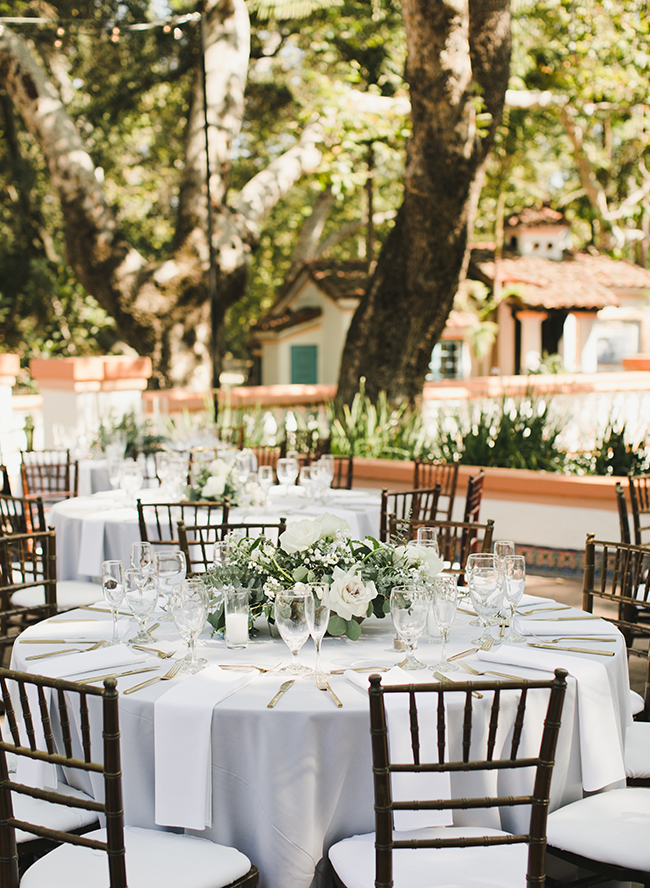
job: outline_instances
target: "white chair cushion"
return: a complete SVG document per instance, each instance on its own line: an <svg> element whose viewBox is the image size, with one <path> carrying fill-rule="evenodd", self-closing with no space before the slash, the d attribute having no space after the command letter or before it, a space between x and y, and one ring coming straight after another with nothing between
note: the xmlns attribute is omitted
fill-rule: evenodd
<svg viewBox="0 0 650 888"><path fill-rule="evenodd" d="M549 815L547 826L547 838L549 846L577 854L589 859L650 873L650 789L629 787L604 792L582 799L559 809Z"/></svg>
<svg viewBox="0 0 650 888"><path fill-rule="evenodd" d="M24 820L57 830L73 830L92 825L98 821L98 815L94 812L60 805L18 794L12 792L12 801L15 817L20 820ZM89 796L81 791L59 783L56 791L66 795L81 799L91 800ZM37 840L38 836L17 829L15 838L18 843Z"/></svg>
<svg viewBox="0 0 650 888"><path fill-rule="evenodd" d="M643 697L634 690L630 689L629 693L630 695L631 713L633 716L643 711L645 707L645 701Z"/></svg>
<svg viewBox="0 0 650 888"><path fill-rule="evenodd" d="M486 847L430 849L396 849L393 853L393 870L394 888L457 888L496 888L524 888L526 881L528 846L523 844ZM330 848L329 857L336 873L347 888L375 888L375 833L344 839ZM396 832L394 838L413 839L461 836L508 835L498 830L474 827L440 827Z"/></svg>
<svg viewBox="0 0 650 888"><path fill-rule="evenodd" d="M102 599L102 589L100 584L82 581L57 581L57 604L59 610L66 610L88 604L92 604ZM44 587L36 586L22 590L13 594L11 599L13 604L17 606L30 607L45 603Z"/></svg>
<svg viewBox="0 0 650 888"><path fill-rule="evenodd" d="M221 888L242 877L250 870L251 864L245 855L233 848L216 844L201 838L133 827L125 827L127 881L130 888ZM27 869L21 881L21 888L109 888L107 854L103 852L76 846L63 845L44 856ZM87 837L105 839L105 829L87 833Z"/></svg>
<svg viewBox="0 0 650 888"><path fill-rule="evenodd" d="M650 778L650 722L634 722L626 728L625 747L625 757L626 777L631 778Z"/></svg>

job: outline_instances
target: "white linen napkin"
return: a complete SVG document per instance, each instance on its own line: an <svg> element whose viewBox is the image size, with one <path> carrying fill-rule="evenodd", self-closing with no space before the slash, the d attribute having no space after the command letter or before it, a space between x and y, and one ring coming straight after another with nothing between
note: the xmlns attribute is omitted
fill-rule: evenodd
<svg viewBox="0 0 650 888"><path fill-rule="evenodd" d="M146 654L133 651L123 644L86 652L52 657L44 660L27 661L23 669L33 674L46 674L51 678L70 678L98 670L107 671L124 666L141 663L150 658ZM38 788L55 788L57 784L56 766L19 756L17 767L17 777L19 781ZM38 688L29 685L27 692L33 719L37 748L46 749L45 741L39 716ZM23 745L29 745L23 724L18 710L17 717ZM43 688L46 704L50 710L51 689ZM12 691L12 699L18 699Z"/></svg>
<svg viewBox="0 0 650 888"><path fill-rule="evenodd" d="M392 775L392 792L394 800L412 800L451 799L451 782L449 773L404 773ZM408 696L387 694L384 698L391 755L391 760L396 763L412 763ZM418 696L418 716L420 729L421 761L437 762L437 711L438 697L435 693ZM421 811L394 811L394 829L402 830L453 825L453 812L449 810L425 810ZM388 685L417 683L417 677L399 667L394 667L382 676L382 684ZM367 691L369 684L368 675L347 670L344 675L350 682ZM427 669L426 682L431 678Z"/></svg>
<svg viewBox="0 0 650 888"><path fill-rule="evenodd" d="M71 617L66 618L62 615L58 618L42 621L29 629L29 638L35 640L41 638L49 639L56 638L62 638L73 641L96 641L104 639L109 640L112 636L112 619L90 620L75 620ZM127 630L131 621L131 617L118 617L118 633L121 637Z"/></svg>
<svg viewBox="0 0 650 888"><path fill-rule="evenodd" d="M568 619L550 619L550 615L546 613L540 613L539 618L532 619L533 614L527 617L517 616L517 626L520 631L526 634L547 635L615 635L619 632L614 625L602 619L569 619L573 617L578 617L579 613L568 611L559 611L557 614Z"/></svg>
<svg viewBox="0 0 650 888"><path fill-rule="evenodd" d="M211 726L213 707L258 677L258 672L235 675L213 664L170 689L156 700L154 710L155 764L155 822L159 825L201 830L211 826Z"/></svg>
<svg viewBox="0 0 650 888"><path fill-rule="evenodd" d="M625 779L625 772L622 743L607 671L604 665L588 657L563 651L536 650L514 646L501 645L496 649L485 651L480 650L477 655L479 660L553 672L555 668L564 668L576 679L579 720L579 731L583 787L588 792L597 791L610 784Z"/></svg>

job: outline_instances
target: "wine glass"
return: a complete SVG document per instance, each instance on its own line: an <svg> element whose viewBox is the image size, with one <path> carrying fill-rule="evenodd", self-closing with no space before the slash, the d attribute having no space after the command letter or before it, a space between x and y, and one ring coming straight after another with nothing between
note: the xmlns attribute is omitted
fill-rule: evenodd
<svg viewBox="0 0 650 888"><path fill-rule="evenodd" d="M324 603L328 587L325 583L312 583L307 585L310 595L307 600L307 621L310 633L316 647L316 664L314 672L316 679L323 674L320 664L321 643L328 626L330 615L329 606Z"/></svg>
<svg viewBox="0 0 650 888"><path fill-rule="evenodd" d="M139 632L132 638L128 640L130 644L151 644L151 637L146 630L146 623L156 605L158 598L158 584L153 574L139 568L130 568L125 571L125 598L129 607L139 623Z"/></svg>
<svg viewBox="0 0 650 888"><path fill-rule="evenodd" d="M281 591L276 595L275 604L275 621L280 635L291 651L292 659L290 663L278 671L293 674L307 674L312 671L299 662L299 652L309 636L310 632L307 616L307 604L310 594L306 586Z"/></svg>
<svg viewBox="0 0 650 888"><path fill-rule="evenodd" d="M394 585L390 597L390 609L395 629L406 648L407 654L403 667L408 670L416 670L428 667L416 658L413 653L417 646L417 642L425 628L430 602L425 587L416 584Z"/></svg>
<svg viewBox="0 0 650 888"><path fill-rule="evenodd" d="M186 576L186 561L184 553L179 550L172 550L154 553L154 568L158 583L159 593L162 600L161 605L164 612L159 620L168 622L173 619L169 611L169 599L173 587L181 582Z"/></svg>
<svg viewBox="0 0 650 888"><path fill-rule="evenodd" d="M131 543L130 552L130 567L149 571L151 574L153 571L153 551L151 543L147 541L137 542Z"/></svg>
<svg viewBox="0 0 650 888"><path fill-rule="evenodd" d="M248 479L250 472L253 471L253 462L251 454L245 451L242 451L237 453L234 464L233 473L236 480L240 485L244 485Z"/></svg>
<svg viewBox="0 0 650 888"><path fill-rule="evenodd" d="M105 643L108 645L115 645L120 643L120 639L117 632L118 618L118 608L123 601L125 593L124 572L122 561L118 560L107 560L102 562L102 587L104 599L110 608L113 618L112 637L110 641Z"/></svg>
<svg viewBox="0 0 650 888"><path fill-rule="evenodd" d="M304 488L309 498L312 498L315 479L312 473L312 466L302 466L299 473L300 486Z"/></svg>
<svg viewBox="0 0 650 888"><path fill-rule="evenodd" d="M117 491L120 486L122 471L123 460L120 458L108 457L106 461L109 482L113 491Z"/></svg>
<svg viewBox="0 0 650 888"><path fill-rule="evenodd" d="M476 610L480 622L483 627L483 632L480 638L473 640L472 644L489 647L499 642L490 634L489 628L491 619L495 617L502 605L504 592L500 576L500 572L493 554L485 553L477 553L468 555L465 573L471 600Z"/></svg>
<svg viewBox="0 0 650 888"><path fill-rule="evenodd" d="M525 557L521 555L506 556L503 569L505 597L510 607L510 629L504 640L510 643L519 643L525 641L525 637L518 632L516 626L516 613L517 607L523 595L526 581L526 570Z"/></svg>
<svg viewBox="0 0 650 888"><path fill-rule="evenodd" d="M455 618L457 607L457 576L439 576L434 577L433 610L435 619L440 631L442 645L440 661L431 669L442 672L456 671L459 667L447 660L446 652L449 630Z"/></svg>
<svg viewBox="0 0 650 888"><path fill-rule="evenodd" d="M294 485L298 476L299 470L298 460L293 457L286 457L278 459L276 466L276 470L278 482L287 488L286 493L289 487Z"/></svg>
<svg viewBox="0 0 650 888"><path fill-rule="evenodd" d="M500 581L505 592L505 578L504 571L506 560L509 556L515 555L515 543L510 540L498 540L494 542L493 549L496 564L499 571ZM503 637L503 627L505 626L506 618L504 614L500 619L501 627L501 637Z"/></svg>
<svg viewBox="0 0 650 888"><path fill-rule="evenodd" d="M127 503L135 503L135 494L143 487L144 481L143 473L140 465L136 462L132 460L125 460L122 465L122 469L120 481L120 487L124 492L126 497Z"/></svg>
<svg viewBox="0 0 650 888"><path fill-rule="evenodd" d="M195 648L197 638L205 625L207 614L207 592L203 580L199 578L191 578L183 580L174 586L169 597L169 605L173 619L179 632L188 645L188 653L184 659L181 671L193 674L204 668L208 664L206 659L196 657Z"/></svg>
<svg viewBox="0 0 650 888"><path fill-rule="evenodd" d="M257 482L263 491L264 497L264 505L268 504L268 496L274 480L274 471L272 466L268 465L263 465L258 467L257 478Z"/></svg>

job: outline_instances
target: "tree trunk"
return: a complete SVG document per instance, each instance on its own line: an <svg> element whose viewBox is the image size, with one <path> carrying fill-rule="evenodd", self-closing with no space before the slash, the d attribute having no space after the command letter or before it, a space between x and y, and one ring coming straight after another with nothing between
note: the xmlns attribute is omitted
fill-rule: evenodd
<svg viewBox="0 0 650 888"><path fill-rule="evenodd" d="M6 27L0 34L0 83L42 151L62 207L68 260L81 283L115 321L122 339L140 354L152 357L154 368L153 384L162 387L195 383L195 387L210 389L212 327L217 328L217 346L224 340L219 334L227 308L244 295L250 261L264 216L304 172L313 170L320 160L318 128L307 128L296 145L247 183L234 206L226 204L232 142L241 127L250 42L249 21L245 0L206 0L203 16L211 195L213 204L213 245L217 275L217 305L211 319L208 295L209 251L207 227L205 130L203 124L203 85L199 69L195 75L187 133L185 167L180 186L178 221L172 251L163 262L150 263L126 240L114 209L109 206L76 122L69 117L58 90L37 61L26 42Z"/></svg>
<svg viewBox="0 0 650 888"><path fill-rule="evenodd" d="M502 113L509 70L510 46L510 22L508 0L402 0L408 51L407 75L411 96L413 134L407 152L404 199L394 227L383 248L374 275L352 321L343 354L337 397L341 403L350 403L362 377L366 377L366 391L373 400L383 389L392 402L419 400L434 344L441 334L466 267L467 242L480 189L484 164ZM482 130L476 107L492 116Z"/></svg>

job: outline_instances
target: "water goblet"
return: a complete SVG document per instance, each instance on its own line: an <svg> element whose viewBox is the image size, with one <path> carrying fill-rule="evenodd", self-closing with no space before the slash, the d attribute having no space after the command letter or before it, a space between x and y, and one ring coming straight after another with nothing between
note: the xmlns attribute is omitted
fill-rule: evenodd
<svg viewBox="0 0 650 888"><path fill-rule="evenodd" d="M254 468L251 454L246 451L242 451L237 454L234 462L233 473L236 480L240 485L244 485L248 479L250 473Z"/></svg>
<svg viewBox="0 0 650 888"><path fill-rule="evenodd" d="M197 638L205 625L207 617L207 592L204 582L199 578L192 578L183 580L174 586L169 597L169 604L172 617L181 636L188 645L188 652L183 661L181 671L193 674L204 668L208 664L206 659L196 657L195 647Z"/></svg>
<svg viewBox="0 0 650 888"><path fill-rule="evenodd" d="M273 485L274 477L274 471L272 466L268 465L263 465L258 467L257 478L257 482L263 491L264 497L264 505L267 506L269 491Z"/></svg>
<svg viewBox="0 0 650 888"><path fill-rule="evenodd" d="M418 545L429 547L434 549L439 555L438 532L437 527L427 526L421 526L417 528L416 541Z"/></svg>
<svg viewBox="0 0 650 888"><path fill-rule="evenodd" d="M396 632L404 644L407 652L404 668L409 671L427 668L425 664L421 662L415 657L413 652L417 646L417 641L425 629L430 601L425 587L416 584L394 585L390 597L390 610Z"/></svg>
<svg viewBox="0 0 650 888"><path fill-rule="evenodd" d="M110 608L113 620L112 633L112 637L110 641L105 644L110 645L115 645L120 643L120 639L117 632L118 618L118 608L123 601L125 593L124 572L122 561L118 560L107 560L102 562L102 589L104 599Z"/></svg>
<svg viewBox="0 0 650 888"><path fill-rule="evenodd" d="M148 571L137 568L130 568L125 571L125 599L131 611L138 621L139 625L138 632L133 638L129 639L129 644L150 644L152 639L146 629L146 623L155 608L158 598L158 584L154 575Z"/></svg>
<svg viewBox="0 0 650 888"><path fill-rule="evenodd" d="M442 645L441 652L441 659L436 665L431 667L434 671L446 672L455 671L459 668L453 663L449 662L446 655L446 647L448 639L449 630L454 620L457 609L457 576L435 576L434 581L433 604L433 614L440 631Z"/></svg>
<svg viewBox="0 0 650 888"><path fill-rule="evenodd" d="M526 570L525 557L521 555L506 556L503 569L505 597L510 607L510 628L503 640L509 643L520 643L525 641L525 637L518 632L516 625L516 613L517 607L523 595L526 581Z"/></svg>
<svg viewBox="0 0 650 888"><path fill-rule="evenodd" d="M120 488L124 491L127 503L135 505L135 498L136 494L143 486L144 482L144 478L141 466L133 460L125 460L122 465L122 469L120 481Z"/></svg>
<svg viewBox="0 0 650 888"><path fill-rule="evenodd" d="M479 646L491 646L498 642L491 634L489 630L490 622L496 615L502 606L504 594L500 576L500 572L493 554L485 553L476 553L468 556L465 573L470 593L470 597L484 631L480 637L471 642Z"/></svg>
<svg viewBox="0 0 650 888"><path fill-rule="evenodd" d="M123 460L120 458L108 457L106 461L109 482L113 491L117 491L120 486L122 471Z"/></svg>
<svg viewBox="0 0 650 888"><path fill-rule="evenodd" d="M168 622L173 619L169 611L168 603L172 588L186 578L186 561L184 553L179 550L171 550L163 552L156 552L154 558L154 568L157 580L163 613L160 617L161 622Z"/></svg>
<svg viewBox="0 0 650 888"><path fill-rule="evenodd" d="M298 476L299 470L299 464L297 459L293 457L284 457L277 460L276 469L278 483L287 488L284 492L288 492L288 488L294 485Z"/></svg>
<svg viewBox="0 0 650 888"><path fill-rule="evenodd" d="M313 497L313 490L315 483L315 477L313 474L311 466L302 466L299 473L300 486L304 488L309 498Z"/></svg>
<svg viewBox="0 0 650 888"><path fill-rule="evenodd" d="M137 568L153 572L153 551L151 543L147 541L137 542L131 543L130 552L130 567Z"/></svg>
<svg viewBox="0 0 650 888"><path fill-rule="evenodd" d="M316 647L316 664L314 672L316 679L323 674L320 664L321 643L328 626L330 615L330 609L326 602L328 586L323 583L309 583L308 588L310 595L307 600L307 621L310 633Z"/></svg>
<svg viewBox="0 0 650 888"><path fill-rule="evenodd" d="M276 596L275 603L275 621L281 637L288 646L292 656L291 662L282 668L280 672L298 675L311 673L311 670L301 664L299 660L299 652L309 636L310 632L307 616L307 604L310 594L306 586L280 591Z"/></svg>

